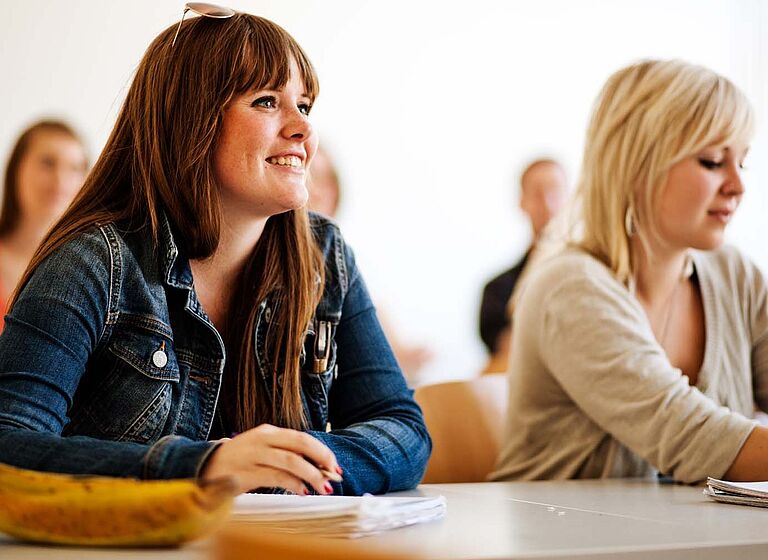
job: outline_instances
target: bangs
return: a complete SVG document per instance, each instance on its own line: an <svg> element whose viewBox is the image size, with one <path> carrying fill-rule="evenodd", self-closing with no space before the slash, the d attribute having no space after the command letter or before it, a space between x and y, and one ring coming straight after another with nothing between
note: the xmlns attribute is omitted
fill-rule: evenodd
<svg viewBox="0 0 768 560"><path fill-rule="evenodd" d="M751 141L754 130L754 112L751 104L743 93L733 84L725 78L717 76L717 80L709 92L699 100L697 113L701 117L696 125L697 134L693 134L691 152L695 152L710 146L747 146Z"/></svg>
<svg viewBox="0 0 768 560"><path fill-rule="evenodd" d="M291 61L295 60L301 75L305 93L313 102L319 93L319 83L314 69L306 54L291 36L283 29L270 21L254 16L242 18L248 29L240 56L233 73L237 93L243 93L255 89L281 89L290 81Z"/></svg>

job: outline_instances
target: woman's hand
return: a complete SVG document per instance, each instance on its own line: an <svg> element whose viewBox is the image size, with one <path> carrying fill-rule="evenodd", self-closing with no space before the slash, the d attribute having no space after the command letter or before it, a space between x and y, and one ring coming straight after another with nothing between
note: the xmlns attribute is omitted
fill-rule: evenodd
<svg viewBox="0 0 768 560"><path fill-rule="evenodd" d="M305 484L309 484L320 494L329 494L333 491L328 479L319 468L335 473L341 472L334 455L328 447L308 434L296 430L280 428L269 424L263 424L222 443L209 458L202 473L202 479L207 480L227 476L235 478L238 490L244 492L261 487L279 487L300 495L309 494Z"/></svg>

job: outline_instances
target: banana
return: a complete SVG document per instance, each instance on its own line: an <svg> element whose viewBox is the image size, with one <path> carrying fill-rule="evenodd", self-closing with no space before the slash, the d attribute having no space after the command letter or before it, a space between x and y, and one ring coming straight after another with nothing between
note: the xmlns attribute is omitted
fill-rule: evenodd
<svg viewBox="0 0 768 560"><path fill-rule="evenodd" d="M213 530L229 516L235 491L234 482L229 478L206 482L179 480L143 481L131 479L44 473L0 465L0 532L28 541L75 545L112 546L158 546L175 545L204 536Z"/></svg>
<svg viewBox="0 0 768 560"><path fill-rule="evenodd" d="M82 487L82 480L87 479L92 486L107 485L114 487L135 485L135 480L126 478L116 478L87 475L61 475L45 472L21 469L0 463L0 489L8 489L12 488L21 491L35 493L47 493L60 492L70 489L78 489Z"/></svg>

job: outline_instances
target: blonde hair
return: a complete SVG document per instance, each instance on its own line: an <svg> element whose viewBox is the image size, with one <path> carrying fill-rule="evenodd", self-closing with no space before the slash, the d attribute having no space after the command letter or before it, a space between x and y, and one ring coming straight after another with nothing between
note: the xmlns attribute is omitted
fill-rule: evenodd
<svg viewBox="0 0 768 560"><path fill-rule="evenodd" d="M587 133L581 176L577 188L576 226L579 230L577 245L605 263L622 282L628 283L637 265L630 250L630 234L626 227L628 213L642 245L647 248L649 236L658 236L653 211L654 206L671 166L709 146L747 142L752 134L754 116L751 105L742 92L726 78L706 68L677 60L646 60L621 69L609 78L596 101Z"/></svg>

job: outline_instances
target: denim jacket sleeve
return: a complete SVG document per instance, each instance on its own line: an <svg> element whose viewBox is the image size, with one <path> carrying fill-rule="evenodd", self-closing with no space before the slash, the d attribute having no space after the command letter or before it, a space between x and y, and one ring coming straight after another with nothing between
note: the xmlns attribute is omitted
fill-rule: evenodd
<svg viewBox="0 0 768 560"><path fill-rule="evenodd" d="M166 436L152 445L104 440L83 436L64 437L62 433L68 421L68 413L91 356L97 349L114 311L120 268L114 264L116 239L110 239L107 230L101 228L78 236L57 250L39 266L21 293L6 321L0 341L0 461L20 467L44 471L152 478L178 478L195 476L195 471L215 445L211 442L196 442L177 436Z"/></svg>
<svg viewBox="0 0 768 560"><path fill-rule="evenodd" d="M349 284L336 334L338 375L329 395L329 417L332 427L331 433L312 431L312 435L326 444L335 454L344 471L341 491L345 494L359 495L366 492L376 494L412 488L421 481L431 450L431 440L426 429L420 408L415 402L379 323L363 279L356 267L351 249L345 247Z"/></svg>

